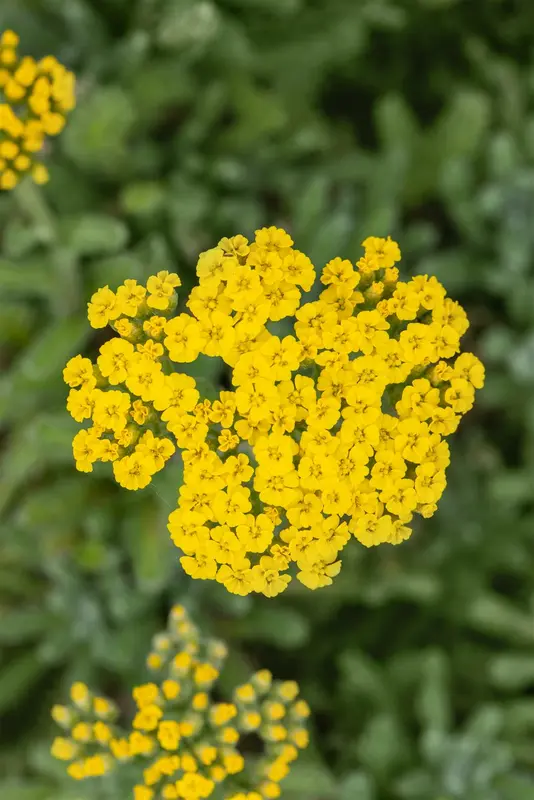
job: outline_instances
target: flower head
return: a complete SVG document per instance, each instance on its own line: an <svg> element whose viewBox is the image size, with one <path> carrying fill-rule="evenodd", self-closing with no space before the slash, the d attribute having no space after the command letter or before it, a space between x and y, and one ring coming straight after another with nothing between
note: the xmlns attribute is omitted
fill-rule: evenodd
<svg viewBox="0 0 534 800"><path fill-rule="evenodd" d="M135 800L163 800L167 798L197 800L214 796L219 785L227 798L244 796L248 800L273 796L302 748L307 747L308 737L304 722L309 713L308 705L299 698L299 687L295 681L273 681L269 671L256 672L247 682L235 688L231 701L214 701L212 693L227 654L224 642L204 636L190 620L183 606L177 605L171 610L166 631L154 637L146 663L154 675L153 680L135 687L131 695L136 709L131 730L125 730L117 722L117 707L104 697L93 697L84 684L73 684L70 706L53 706L52 716L68 735L54 738L51 749L54 758L67 762L67 773L76 780L105 775L112 770L120 772L125 764L135 759L143 765L142 780L132 788ZM255 730L263 744L263 754L249 765L247 751L240 751L241 735ZM264 794L267 779L271 794Z"/></svg>
<svg viewBox="0 0 534 800"><path fill-rule="evenodd" d="M17 52L19 37L12 31L7 30L1 35L0 43L0 189L13 189L24 174L29 173L38 185L48 181L48 171L45 165L35 157L42 149L47 136L57 136L64 127L67 115L75 107L75 77L51 55L36 62L31 56L20 57Z"/></svg>
<svg viewBox="0 0 534 800"><path fill-rule="evenodd" d="M218 246L201 254L197 266L198 283L186 303L187 313L174 314L179 277L164 271L148 279L146 289L153 300L145 304L145 288L129 280L115 292L107 286L92 295L88 317L95 328L110 323L121 336L101 346L96 367L78 355L68 363L64 376L71 389L67 407L77 421L91 420L93 426L76 440L75 455L79 469L90 471L95 460L112 460L116 481L133 491L147 486L177 448L182 451L184 470L177 508L169 516L168 527L173 541L182 552L181 566L192 578L218 581L234 594L260 593L271 598L285 590L294 577L311 590L331 585L342 567L342 550L355 538L363 545L398 544L410 536L413 515L432 516L445 488L449 451L445 441L474 403L475 391L484 385L484 367L472 353L460 353L460 340L468 325L465 313L435 278L421 275L404 282L399 279L400 248L391 238L368 237L360 261L334 258L322 269L319 299L301 304L301 295L315 283L315 269L285 231L272 227L257 231L253 243L240 236L221 240ZM199 355L219 357L228 365L232 386L213 401L202 398L193 378L171 370L172 365L193 362ZM272 332L271 323L294 315L293 332L281 338ZM132 330L123 331L117 324L128 316Z"/></svg>

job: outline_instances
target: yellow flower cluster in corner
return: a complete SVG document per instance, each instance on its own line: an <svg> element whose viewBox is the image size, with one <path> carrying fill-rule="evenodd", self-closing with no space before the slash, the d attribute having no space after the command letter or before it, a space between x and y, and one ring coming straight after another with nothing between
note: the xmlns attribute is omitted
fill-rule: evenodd
<svg viewBox="0 0 534 800"><path fill-rule="evenodd" d="M398 544L410 536L413 514L431 517L445 488L449 449L446 440L473 404L475 392L484 382L484 367L472 353L459 354L461 337L469 326L465 313L435 278L421 275L405 282L399 280L400 247L390 239L370 237L363 242L364 254L356 264L336 257L322 268L319 299L301 305L302 291L309 291L316 280L314 267L285 231L273 227L257 230L252 244L240 235L220 240L218 246L201 254L196 268L199 281L187 300L187 312L175 314L179 276L164 271L150 278L144 287L129 279L113 293L106 285L89 302L89 322L98 329L110 323L119 335L102 345L96 364L79 355L69 361L63 377L71 389L66 406L76 421L91 420L92 426L77 433L73 445L77 468L89 472L95 460L112 461L116 480L127 489L143 488L179 447L185 467L177 508L168 519L173 542L183 551L182 568L193 578L218 580L231 592L244 595L254 591L272 597L285 590L293 575L310 590L329 585L340 570L340 552L353 536L364 545ZM216 401L201 400L193 378L173 371L173 365L194 361L200 353L221 357L231 369L233 391L222 391ZM295 316L294 334L280 338L269 330L270 323Z"/></svg>
<svg viewBox="0 0 534 800"><path fill-rule="evenodd" d="M11 30L3 33L0 39L0 98L4 100L0 105L0 189L13 189L23 174L30 173L36 183L42 184L48 181L48 172L44 164L36 160L35 154L42 149L46 136L55 136L61 132L65 124L66 116L75 106L75 76L52 56L47 56L37 62L29 56L19 58L17 51L19 37Z"/></svg>
<svg viewBox="0 0 534 800"><path fill-rule="evenodd" d="M134 800L200 800L215 795L226 800L267 800L281 796L279 784L290 771L290 765L308 743L306 724L310 709L304 700L298 699L299 687L294 681L274 681L268 669L256 672L248 682L234 689L232 702L214 702L210 694L226 658L227 647L220 641L204 637L190 620L182 606L174 606L170 615L167 630L155 637L146 665L155 674L154 681L136 687L132 693L136 711L128 733L116 724L118 710L107 698L93 696L85 684L75 683L71 688L71 704L53 706L52 717L69 735L55 738L50 751L55 758L69 762L67 772L76 780L102 776L127 764L137 768L138 781L133 790ZM254 732L264 742L262 755L242 753L239 748L241 734Z"/></svg>

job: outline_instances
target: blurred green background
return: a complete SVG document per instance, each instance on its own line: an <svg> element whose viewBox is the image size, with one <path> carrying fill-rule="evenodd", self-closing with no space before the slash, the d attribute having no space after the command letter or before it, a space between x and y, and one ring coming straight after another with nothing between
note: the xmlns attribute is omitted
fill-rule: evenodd
<svg viewBox="0 0 534 800"><path fill-rule="evenodd" d="M83 679L120 699L140 677L150 636L163 625L170 602L182 599L210 631L227 639L233 652L223 682L232 683L252 667L267 666L280 678L296 678L313 709L312 744L284 785L286 800L534 800L534 5L528 0L90 0L2 0L0 29L11 27L21 35L21 51L39 57L52 52L78 75L78 107L48 156L52 182L42 190L28 183L0 197L0 797L4 800L78 800L84 785L71 785L47 753L53 733L48 707L64 698L70 680ZM181 272L185 293L193 285L195 257L222 237L272 224L284 226L319 268L334 255L358 259L364 236L392 234L403 250L405 274L434 273L466 308L472 324L463 344L485 360L488 382L454 439L449 485L436 518L422 523L407 544L367 551L355 544L344 552L343 572L330 588L313 593L296 584L277 600L231 597L221 586L190 580L182 573L164 525L180 479L178 468L166 469L154 489L132 494L117 488L106 469L88 476L75 472L69 444L76 426L66 414L62 367L73 353L93 354L109 332L92 332L85 318L86 301L95 288L170 267ZM206 359L190 368L209 391L224 380L219 361Z"/></svg>

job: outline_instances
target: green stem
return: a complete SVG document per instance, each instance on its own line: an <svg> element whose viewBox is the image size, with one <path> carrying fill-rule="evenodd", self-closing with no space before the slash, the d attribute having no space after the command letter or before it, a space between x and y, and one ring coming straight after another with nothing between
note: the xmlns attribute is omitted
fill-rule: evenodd
<svg viewBox="0 0 534 800"><path fill-rule="evenodd" d="M53 214L46 201L43 193L40 187L35 184L28 176L16 187L13 193L14 198L24 215L28 217L35 225L38 232L40 240L45 244L52 244L56 239L56 228Z"/></svg>
<svg viewBox="0 0 534 800"><path fill-rule="evenodd" d="M74 253L70 250L64 247L56 247L52 253L52 267L57 279L57 285L62 286L62 292L52 296L51 300L54 307L54 312L56 316L63 317L68 316L77 311L79 307L82 290L80 279L78 260Z"/></svg>

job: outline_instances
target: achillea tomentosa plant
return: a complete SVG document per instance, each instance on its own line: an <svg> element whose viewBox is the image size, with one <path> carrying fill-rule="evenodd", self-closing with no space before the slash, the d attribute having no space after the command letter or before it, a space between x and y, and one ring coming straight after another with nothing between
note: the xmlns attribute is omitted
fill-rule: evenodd
<svg viewBox="0 0 534 800"><path fill-rule="evenodd" d="M75 76L52 56L47 56L37 62L29 56L19 58L17 51L19 37L13 31L7 30L0 37L0 98L7 102L0 102L0 189L13 189L24 174L30 173L36 183L42 184L48 181L48 170L35 156L43 147L46 136L55 136L61 132L66 122L66 116L75 106Z"/></svg>
<svg viewBox="0 0 534 800"><path fill-rule="evenodd" d="M76 780L105 776L113 770L120 772L128 764L138 765L138 775L133 791L134 800L222 798L226 800L265 800L281 796L279 784L289 772L291 763L308 743L306 724L310 709L304 700L298 699L299 687L294 681L273 681L270 671L262 670L252 675L249 681L233 690L233 702L213 702L210 693L218 677L227 653L224 642L204 637L190 620L182 606L175 606L171 611L167 631L154 637L152 649L147 659L147 666L155 675L154 681L136 687L132 694L137 710L129 733L116 724L118 711L114 703L106 698L92 695L84 683L75 683L71 688L71 705L54 705L51 717L70 734L55 739L52 745L52 756L70 762L66 771ZM254 758L239 751L240 734L256 733L265 745L263 755Z"/></svg>
<svg viewBox="0 0 534 800"><path fill-rule="evenodd" d="M186 302L190 313L175 314L179 276L163 271L149 278L146 287L129 279L115 293L107 286L95 292L87 308L92 327L111 325L119 335L102 345L96 365L79 355L68 361L63 378L71 388L66 406L76 421L93 423L74 437L73 447L77 468L90 473L96 460L111 461L116 480L127 489L143 489L179 447L183 452L184 476L177 507L170 515L168 525L174 543L183 551L182 568L193 578L219 580L231 593L276 596L289 585L294 562L297 579L312 590L330 584L341 568L340 552L353 536L364 545L397 544L410 537L413 514L431 517L445 488L449 449L446 439L473 405L475 390L484 384L484 367L470 352L459 355L460 339L469 324L465 313L435 278L421 275L403 283L398 276L399 246L390 239L371 237L363 241L364 255L356 264L336 257L324 266L320 279L325 288L317 300L300 306L301 290L310 291L315 279L314 266L285 231L273 227L256 231L253 244L240 235L220 240L218 246L201 254L196 268L199 281ZM199 353L221 357L232 369L233 391L222 391L216 401L201 400L193 378L173 371L173 364L193 362ZM295 315L294 334L280 338L269 331L268 324Z"/></svg>

